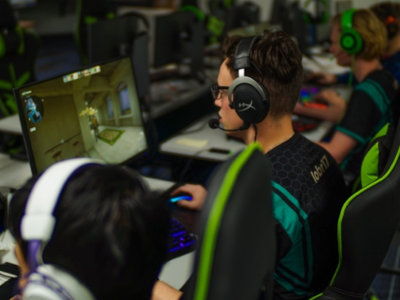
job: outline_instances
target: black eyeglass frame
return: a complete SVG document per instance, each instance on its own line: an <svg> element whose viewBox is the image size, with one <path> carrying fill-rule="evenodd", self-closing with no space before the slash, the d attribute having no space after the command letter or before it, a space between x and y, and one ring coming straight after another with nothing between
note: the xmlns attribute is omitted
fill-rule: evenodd
<svg viewBox="0 0 400 300"><path fill-rule="evenodd" d="M221 90L228 90L229 88L229 86L219 86L219 85L215 83L211 85L211 92L214 100L220 98L221 96Z"/></svg>

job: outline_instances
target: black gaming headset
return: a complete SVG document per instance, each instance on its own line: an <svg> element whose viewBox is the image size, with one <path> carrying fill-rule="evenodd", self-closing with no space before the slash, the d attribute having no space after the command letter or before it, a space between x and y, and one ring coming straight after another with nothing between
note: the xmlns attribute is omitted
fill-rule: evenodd
<svg viewBox="0 0 400 300"><path fill-rule="evenodd" d="M270 103L269 94L267 90L263 85L252 78L245 75L245 70L253 65L250 56L250 52L255 42L259 40L260 36L255 36L253 37L247 37L241 40L237 46L235 52L234 69L238 71L238 77L233 80L228 90L228 97L231 109L234 109L241 119L248 124L255 124L261 122L268 114Z"/></svg>
<svg viewBox="0 0 400 300"><path fill-rule="evenodd" d="M55 227L56 220L53 214L64 187L73 174L80 168L86 165L93 164L102 164L98 161L87 158L75 158L56 163L47 169L41 176L35 184L31 191L26 205L25 212L21 222L21 231L22 239L28 243L28 263L31 273L23 293L23 299L61 300L88 299L88 300L95 299L89 290L70 274L56 267L56 266L43 263L42 256L43 251L46 244L51 238Z"/></svg>
<svg viewBox="0 0 400 300"><path fill-rule="evenodd" d="M363 45L363 40L361 36L353 27L353 16L355 12L355 9L350 9L343 12L341 19L341 23L342 31L340 37L340 45L342 49L346 52L350 54L356 54L362 51Z"/></svg>

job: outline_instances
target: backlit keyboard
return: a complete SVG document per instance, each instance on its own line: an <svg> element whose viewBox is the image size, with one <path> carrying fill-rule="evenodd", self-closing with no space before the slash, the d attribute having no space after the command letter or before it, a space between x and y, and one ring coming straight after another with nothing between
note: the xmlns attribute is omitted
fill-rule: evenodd
<svg viewBox="0 0 400 300"><path fill-rule="evenodd" d="M187 230L177 219L171 217L170 229L168 239L168 259L171 259L189 252L195 249L196 240L196 236L192 233Z"/></svg>

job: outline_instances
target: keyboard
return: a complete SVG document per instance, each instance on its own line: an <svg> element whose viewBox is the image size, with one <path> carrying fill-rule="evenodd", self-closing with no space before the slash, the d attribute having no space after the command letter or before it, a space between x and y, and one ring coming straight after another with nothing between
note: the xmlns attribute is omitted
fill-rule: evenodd
<svg viewBox="0 0 400 300"><path fill-rule="evenodd" d="M168 236L168 250L167 259L169 260L181 255L185 254L194 250L195 248L197 238L195 234L190 232L175 218L171 218L170 226L170 230Z"/></svg>

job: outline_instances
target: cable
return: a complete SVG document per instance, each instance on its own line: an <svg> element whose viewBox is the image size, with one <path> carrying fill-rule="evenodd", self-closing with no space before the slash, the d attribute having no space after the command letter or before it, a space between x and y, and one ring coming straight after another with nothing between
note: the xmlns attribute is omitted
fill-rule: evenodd
<svg viewBox="0 0 400 300"><path fill-rule="evenodd" d="M183 179L190 167L194 159L198 157L199 154L203 152L211 150L208 148L204 149L202 149L194 153L186 163L185 166L181 172L180 175L178 179L178 184L179 184L183 183Z"/></svg>

